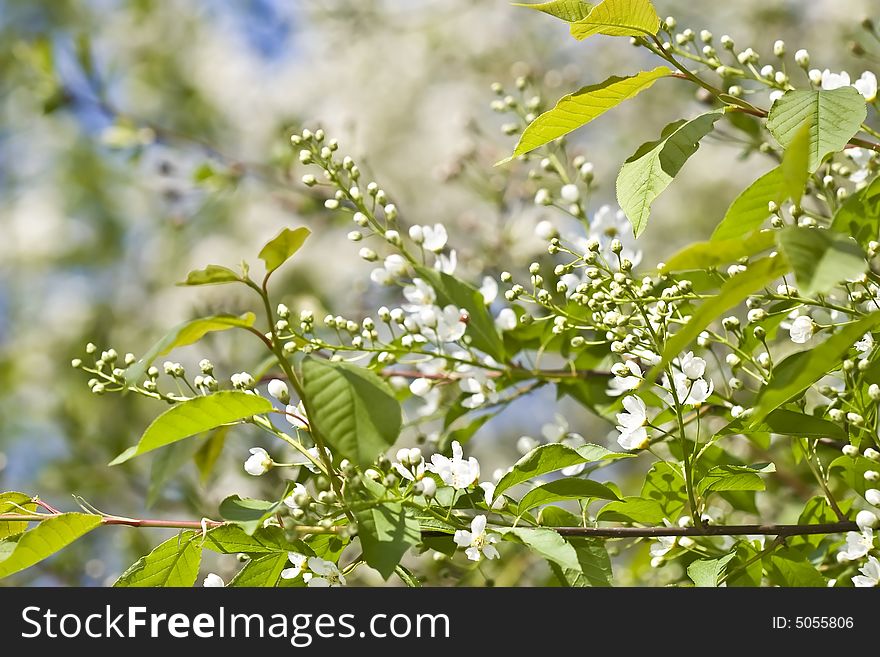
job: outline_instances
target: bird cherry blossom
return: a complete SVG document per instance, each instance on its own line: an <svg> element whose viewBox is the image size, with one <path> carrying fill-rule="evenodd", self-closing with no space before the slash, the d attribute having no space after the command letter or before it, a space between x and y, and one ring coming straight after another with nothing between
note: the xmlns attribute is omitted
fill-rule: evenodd
<svg viewBox="0 0 880 657"><path fill-rule="evenodd" d="M259 476L267 472L274 466L274 462L265 449L257 447L249 449L251 456L245 461L244 468L247 473L253 476Z"/></svg>
<svg viewBox="0 0 880 657"><path fill-rule="evenodd" d="M626 449L642 449L647 447L649 440L645 425L647 421L647 411L645 403L638 396L629 396L624 398L622 402L626 412L617 414L618 430L620 434L617 440L620 445Z"/></svg>
<svg viewBox="0 0 880 657"><path fill-rule="evenodd" d="M458 441L452 441L452 459L440 454L434 454L431 458L431 463L425 468L438 475L443 483L457 490L462 490L470 487L478 480L480 473L480 465L476 458L472 457L464 461L462 447Z"/></svg>
<svg viewBox="0 0 880 657"><path fill-rule="evenodd" d="M465 548L465 553L470 561L479 561L484 557L490 560L499 558L500 556L494 544L498 542L498 535L486 532L487 519L485 515L478 515L473 518L469 530L456 530L453 538L457 546Z"/></svg>

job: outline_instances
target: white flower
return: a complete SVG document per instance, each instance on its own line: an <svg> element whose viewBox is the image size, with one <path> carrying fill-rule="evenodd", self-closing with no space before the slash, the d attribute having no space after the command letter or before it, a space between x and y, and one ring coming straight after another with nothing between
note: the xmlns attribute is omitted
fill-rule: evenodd
<svg viewBox="0 0 880 657"><path fill-rule="evenodd" d="M287 419L290 424L300 430L309 431L310 429L308 422L308 419L302 400L296 406L292 405L288 405L285 410Z"/></svg>
<svg viewBox="0 0 880 657"><path fill-rule="evenodd" d="M485 304L489 305L497 298L499 287L497 282L492 276L485 276L483 279L482 284L480 288L480 292L483 298Z"/></svg>
<svg viewBox="0 0 880 657"><path fill-rule="evenodd" d="M865 492L865 498L869 504L876 507L880 507L880 490L876 489L867 489Z"/></svg>
<svg viewBox="0 0 880 657"><path fill-rule="evenodd" d="M626 449L638 449L647 447L648 437L645 427L647 420L646 407L644 402L637 396L630 396L623 399L622 403L627 412L617 414L617 429L620 433L618 443Z"/></svg>
<svg viewBox="0 0 880 657"><path fill-rule="evenodd" d="M516 328L518 320L514 311L508 307L500 311L494 322L496 327L501 331L509 331Z"/></svg>
<svg viewBox="0 0 880 657"><path fill-rule="evenodd" d="M296 483L290 494L284 498L283 503L290 508L293 509L299 508L299 505L296 503L295 498L302 495L308 495L307 489L305 487L302 483Z"/></svg>
<svg viewBox="0 0 880 657"><path fill-rule="evenodd" d="M857 513L856 518L856 523L860 530L865 531L865 530L874 528L878 523L878 518L872 511L862 510Z"/></svg>
<svg viewBox="0 0 880 657"><path fill-rule="evenodd" d="M424 397L429 393L432 387L430 379L424 378L416 378L410 383L409 388L412 394L420 397Z"/></svg>
<svg viewBox="0 0 880 657"><path fill-rule="evenodd" d="M657 538L657 542L652 544L649 551L651 556L656 559L664 556L675 547L677 537L673 536L661 536Z"/></svg>
<svg viewBox="0 0 880 657"><path fill-rule="evenodd" d="M693 352L688 352L680 361L680 366L681 370L689 379L693 380L700 379L704 374L706 366L706 361L699 357L694 356Z"/></svg>
<svg viewBox="0 0 880 657"><path fill-rule="evenodd" d="M311 572L307 580L308 587L339 587L347 585L344 575L340 571L335 563L316 557L310 557L308 560L308 567ZM304 582L306 579L306 575L304 575Z"/></svg>
<svg viewBox="0 0 880 657"><path fill-rule="evenodd" d="M635 361L629 360L622 363L623 365L630 374L625 376L614 376L610 379L605 393L610 396L619 396L625 392L632 390L639 386L643 375L641 369Z"/></svg>
<svg viewBox="0 0 880 657"><path fill-rule="evenodd" d="M870 556L867 563L860 569L861 575L852 577L852 582L855 587L875 587L880 585L880 562L875 556Z"/></svg>
<svg viewBox="0 0 880 657"><path fill-rule="evenodd" d="M492 509L498 510L504 507L505 501L502 496L495 497L496 484L491 482L480 482L479 487L484 491L484 500L487 506Z"/></svg>
<svg viewBox="0 0 880 657"><path fill-rule="evenodd" d="M301 464L314 474L318 474L322 471L310 460L309 460ZM313 446L306 451L316 461L321 462L320 453L317 446ZM332 462L333 458L329 448L325 447L324 450L327 460Z"/></svg>
<svg viewBox="0 0 880 657"><path fill-rule="evenodd" d="M443 224L438 223L433 226L422 226L423 238L423 247L430 251L437 252L442 250L446 244L448 239L447 230Z"/></svg>
<svg viewBox="0 0 880 657"><path fill-rule="evenodd" d="M858 184L866 181L870 174L870 167L875 155L875 151L856 147L852 148L848 148L844 150L845 155L851 159L856 166L854 170L849 177L850 181Z"/></svg>
<svg viewBox="0 0 880 657"><path fill-rule="evenodd" d="M855 343L855 347L858 352L864 357L866 357L874 347L874 341L873 336L869 333L865 333L861 340Z"/></svg>
<svg viewBox="0 0 880 657"><path fill-rule="evenodd" d="M399 475L404 479L411 482L415 482L423 479L425 475L426 467L424 460L419 453L418 459L407 458L407 466L400 462L395 462L391 465ZM402 450L410 453L412 450ZM401 455L399 451L398 458L400 460Z"/></svg>
<svg viewBox="0 0 880 657"><path fill-rule="evenodd" d="M878 86L877 79L874 73L865 71L859 79L852 84L865 99L868 102L872 102L877 98Z"/></svg>
<svg viewBox="0 0 880 657"><path fill-rule="evenodd" d="M497 400L498 395L494 381L482 374L478 376L471 376L460 380L459 386L462 391L471 394L461 402L463 407L472 409L480 407L488 403L492 403Z"/></svg>
<svg viewBox="0 0 880 657"><path fill-rule="evenodd" d="M576 203L580 198L580 193L578 187L574 184L565 184L560 191L560 196L566 203Z"/></svg>
<svg viewBox="0 0 880 657"><path fill-rule="evenodd" d="M427 470L436 473L445 484L459 490L468 488L478 480L480 472L479 462L473 457L465 461L460 443L453 440L452 445L452 459L440 454L434 454L431 458L431 464L426 466Z"/></svg>
<svg viewBox="0 0 880 657"><path fill-rule="evenodd" d="M807 342L812 338L815 326L813 320L808 316L799 316L793 321L789 330L791 341L797 344L803 344Z"/></svg>
<svg viewBox="0 0 880 657"><path fill-rule="evenodd" d="M535 236L542 240L548 241L559 234L552 222L546 220L542 220L536 225L534 231Z"/></svg>
<svg viewBox="0 0 880 657"><path fill-rule="evenodd" d="M294 579L307 570L307 566L308 556L293 552L288 552L288 560L294 565L290 568L284 569L280 574L281 578L286 579Z"/></svg>
<svg viewBox="0 0 880 657"><path fill-rule="evenodd" d="M416 312L425 306L433 306L436 300L436 294L432 287L426 283L423 279L418 278L414 278L411 285L405 286L403 292L404 296L410 304L404 304L403 309L409 312Z"/></svg>
<svg viewBox="0 0 880 657"><path fill-rule="evenodd" d="M439 313L437 313L435 332L437 339L441 342L455 342L461 339L465 333L467 325L462 319L462 311L453 305L448 305Z"/></svg>
<svg viewBox="0 0 880 657"><path fill-rule="evenodd" d="M497 535L486 532L487 519L485 515L479 515L473 518L470 531L464 530L457 530L454 535L454 542L460 547L464 547L468 559L472 561L478 561L483 557L492 560L500 556L494 545L498 540Z"/></svg>
<svg viewBox="0 0 880 657"><path fill-rule="evenodd" d="M873 532L869 527L859 532L847 532L846 537L846 547L838 553L838 560L845 561L852 561L861 559L873 549L874 537Z"/></svg>
<svg viewBox="0 0 880 657"><path fill-rule="evenodd" d="M407 262L400 254L393 254L386 257L383 263L383 267L374 269L370 275L372 281L381 285L386 285L390 284L397 278L406 273L407 269Z"/></svg>
<svg viewBox="0 0 880 657"><path fill-rule="evenodd" d="M221 577L213 573L209 573L206 577L203 582L203 587L224 587L225 583Z"/></svg>
<svg viewBox="0 0 880 657"><path fill-rule="evenodd" d="M255 476L259 476L265 473L272 468L274 464L272 459L264 448L255 447L249 450L251 455L245 462L244 468L247 473Z"/></svg>
<svg viewBox="0 0 880 657"><path fill-rule="evenodd" d="M842 72L838 74L832 73L829 69L825 69L821 75L821 88L824 90L832 90L844 87L850 86L851 82L850 75L846 72Z"/></svg>
<svg viewBox="0 0 880 657"><path fill-rule="evenodd" d="M448 255L442 254L438 254L435 261L434 266L435 269L449 275L454 274L457 266L457 255L455 250L451 250Z"/></svg>
<svg viewBox="0 0 880 657"><path fill-rule="evenodd" d="M279 379L272 379L268 384L267 388L270 395L286 405L290 398L288 387L286 383Z"/></svg>
<svg viewBox="0 0 880 657"><path fill-rule="evenodd" d="M714 389L713 381L704 379L690 380L684 373L674 372L674 380L676 395L680 404L698 406L705 402L709 397ZM666 396L666 401L671 405L675 403L672 394ZM663 383L664 387L670 387L668 379L664 374Z"/></svg>

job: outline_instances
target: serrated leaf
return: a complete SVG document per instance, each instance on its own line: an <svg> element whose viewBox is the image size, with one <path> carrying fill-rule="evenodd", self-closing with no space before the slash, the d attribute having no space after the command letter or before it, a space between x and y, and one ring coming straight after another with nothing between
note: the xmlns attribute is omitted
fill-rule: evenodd
<svg viewBox="0 0 880 657"><path fill-rule="evenodd" d="M245 587L276 587L283 581L280 576L282 571L289 566L287 553L278 554L269 554L252 559L243 567L229 583L228 586L236 588ZM301 578L297 578L298 585L303 586Z"/></svg>
<svg viewBox="0 0 880 657"><path fill-rule="evenodd" d="M535 553L566 570L580 571L580 563L575 549L558 533L552 529L519 527L513 528L502 527L504 528L493 528L492 531L500 534L507 540L520 543L526 546Z"/></svg>
<svg viewBox="0 0 880 657"><path fill-rule="evenodd" d="M667 126L659 140L644 144L628 159L619 172L616 186L618 203L631 223L635 237L642 234L647 226L651 204L665 190L687 161L698 150L700 140L708 134L724 113L720 109L704 114L689 121L680 121Z"/></svg>
<svg viewBox="0 0 880 657"><path fill-rule="evenodd" d="M360 541L364 559L369 566L377 570L386 580L393 574L404 554L421 540L420 526L418 520L408 514L401 504L389 503L374 506L355 513Z"/></svg>
<svg viewBox="0 0 880 657"><path fill-rule="evenodd" d="M17 514L34 513L36 509L36 505L32 500L32 496L22 493L14 491L0 493L0 514ZM24 521L0 521L0 539L4 539L8 537L21 533L27 529L28 522Z"/></svg>
<svg viewBox="0 0 880 657"><path fill-rule="evenodd" d="M570 32L575 39L582 40L596 34L601 34L609 36L629 36L640 37L656 35L660 27L660 19L653 6L649 0L606 0L594 8L587 17L571 25Z"/></svg>
<svg viewBox="0 0 880 657"><path fill-rule="evenodd" d="M736 556L736 552L732 552L724 556L716 559L707 560L705 559L695 561L690 564L687 569L688 575L697 587L717 587L720 578L724 573L727 564Z"/></svg>
<svg viewBox="0 0 880 657"><path fill-rule="evenodd" d="M710 492L733 491L758 491L765 490L765 485L758 473L774 472L776 468L771 465L760 469L742 466L722 465L711 468L699 481L698 490L701 496Z"/></svg>
<svg viewBox="0 0 880 657"><path fill-rule="evenodd" d="M494 322L486 307L482 295L475 287L448 274L424 267L416 267L419 276L433 288L437 297L437 305L443 307L451 305L466 311L468 315L466 334L471 340L471 345L500 361L506 360L506 350L504 344L495 327Z"/></svg>
<svg viewBox="0 0 880 657"><path fill-rule="evenodd" d="M576 570L562 568L554 562L550 562L551 568L562 584L571 587L606 587L612 585L612 565L606 548L603 541L578 537L566 537L565 540L574 548L580 567Z"/></svg>
<svg viewBox="0 0 880 657"><path fill-rule="evenodd" d="M295 549L286 541L282 528L272 526L264 528L259 528L250 536L240 525L229 524L214 528L207 533L204 547L213 551L224 554L248 553L246 554L287 552Z"/></svg>
<svg viewBox="0 0 880 657"><path fill-rule="evenodd" d="M203 269L190 271L185 280L177 284L180 286L196 286L224 284L234 282L242 282L242 278L235 272L229 268L217 265L209 264Z"/></svg>
<svg viewBox="0 0 880 657"><path fill-rule="evenodd" d="M310 423L324 438L336 457L348 459L362 466L369 465L395 442L399 434L401 425L401 412L399 404L387 383L374 373L361 367L341 362L332 362L307 356L302 364L303 391Z"/></svg>
<svg viewBox="0 0 880 657"><path fill-rule="evenodd" d="M557 443L553 443L537 447L517 461L509 472L502 477L497 484L495 490L496 497L513 486L533 478L572 466L599 460L619 458L626 458L632 455L612 452L600 446L589 444L576 449Z"/></svg>
<svg viewBox="0 0 880 657"><path fill-rule="evenodd" d="M249 312L239 316L229 315L220 315L202 318L182 323L175 327L159 341L153 345L144 356L125 371L125 379L129 384L138 383L156 358L167 354L176 348L189 345L198 341L208 333L228 330L234 328L248 328L254 325L255 315Z"/></svg>
<svg viewBox="0 0 880 657"><path fill-rule="evenodd" d="M791 226L777 232L779 246L792 266L798 289L804 296L811 296L819 292L826 292L842 282L857 278L868 268L865 254L857 243L850 238L835 232L823 229Z"/></svg>
<svg viewBox="0 0 880 657"><path fill-rule="evenodd" d="M623 102L649 88L658 80L671 75L672 71L663 65L651 71L641 72L635 75L626 77L613 76L598 84L586 86L571 94L565 96L557 102L555 107L542 114L529 124L523 133L512 155L505 162L524 154L571 132L587 124Z"/></svg>
<svg viewBox="0 0 880 657"><path fill-rule="evenodd" d="M652 382L662 372L666 365L679 355L710 324L722 314L740 303L754 292L766 286L789 271L790 267L784 257L778 256L764 258L750 264L745 272L738 273L727 280L721 287L717 295L702 302L692 315L690 321L668 340L661 360L644 379Z"/></svg>
<svg viewBox="0 0 880 657"><path fill-rule="evenodd" d="M603 507L596 516L598 520L608 521L631 522L650 525L659 525L665 516L664 510L657 501L643 499L639 497L626 497L620 501L613 501Z"/></svg>
<svg viewBox="0 0 880 657"><path fill-rule="evenodd" d="M158 546L147 555L142 557L124 572L114 584L114 587L192 587L198 577L202 550L200 542L201 535L197 532L189 531L173 537Z"/></svg>
<svg viewBox="0 0 880 657"><path fill-rule="evenodd" d="M868 185L847 198L835 214L831 226L832 230L851 236L863 247L867 249L869 242L880 239L880 178L877 178Z"/></svg>
<svg viewBox="0 0 880 657"><path fill-rule="evenodd" d="M738 418L734 420L721 430L717 435L723 435L757 433L770 433L800 437L846 439L847 433L843 427L836 423L814 416L787 409L777 409L768 414L760 423L752 424L748 418Z"/></svg>
<svg viewBox="0 0 880 657"><path fill-rule="evenodd" d="M874 329L880 322L880 312L876 312L858 320L842 326L835 334L819 345L811 349L793 354L782 361L773 370L770 381L760 390L753 413L750 417L750 426L758 426L768 414L799 394L828 373L840 367L852 345L866 333Z"/></svg>
<svg viewBox="0 0 880 657"><path fill-rule="evenodd" d="M815 172L827 156L843 150L860 128L866 117L867 111L865 99L856 89L848 86L832 90L792 90L787 92L771 106L766 127L782 146L787 148L794 142L800 128L806 123L810 124L808 146L809 161L808 168L810 173Z"/></svg>
<svg viewBox="0 0 880 657"><path fill-rule="evenodd" d="M563 478L535 487L522 497L518 505L517 512L520 515L538 506L568 499L585 499L590 498L610 500L619 500L618 496L608 487L600 483L587 479L570 477L572 478Z"/></svg>
<svg viewBox="0 0 880 657"><path fill-rule="evenodd" d="M221 391L212 394L187 400L177 404L156 418L146 430L137 445L126 450L109 464L116 465L123 463L134 457L223 425L243 420L256 415L272 412L273 407L270 401L257 395L238 391Z"/></svg>
<svg viewBox="0 0 880 657"><path fill-rule="evenodd" d="M262 525L265 520L273 515L280 506L281 502L274 502L250 498L244 498L237 495L233 495L226 498L222 501L218 509L222 518L239 526L248 535L253 535Z"/></svg>
<svg viewBox="0 0 880 657"><path fill-rule="evenodd" d="M753 232L761 226L772 214L768 208L770 202L779 203L785 200L785 189L783 173L781 167L777 167L762 176L742 192L734 201L726 213L724 218L714 231L711 240L715 241L734 240Z"/></svg>
<svg viewBox="0 0 880 657"><path fill-rule="evenodd" d="M808 119L795 133L791 141L785 150L781 166L783 182L786 196L791 199L799 206L811 173L809 169L810 157L810 131L811 125Z"/></svg>
<svg viewBox="0 0 880 657"><path fill-rule="evenodd" d="M783 549L769 555L765 560L768 573L773 583L783 586L796 587L827 587L827 581L809 561L795 549Z"/></svg>
<svg viewBox="0 0 880 657"><path fill-rule="evenodd" d="M829 471L837 473L847 485L851 489L860 495L864 496L866 489L877 486L872 482L868 482L864 477L865 473L869 471L876 471L880 470L878 463L863 456L852 457L844 455L838 457L828 465Z"/></svg>
<svg viewBox="0 0 880 657"><path fill-rule="evenodd" d="M267 271L267 275L272 273L281 266L300 249L311 232L308 228L302 227L294 229L285 228L275 237L263 246L258 257L263 260Z"/></svg>
<svg viewBox="0 0 880 657"><path fill-rule="evenodd" d="M542 12L568 22L574 22L586 18L592 9L592 5L581 0L550 0L550 1L537 4L515 3L511 6L522 7Z"/></svg>
<svg viewBox="0 0 880 657"><path fill-rule="evenodd" d="M35 565L68 545L101 524L101 516L81 513L64 513L45 519L32 529L0 542L0 579Z"/></svg>
<svg viewBox="0 0 880 657"><path fill-rule="evenodd" d="M666 260L663 270L667 272L715 268L735 262L741 258L753 256L775 246L776 242L776 231L759 231L742 238L735 238L723 240L715 240L693 243Z"/></svg>

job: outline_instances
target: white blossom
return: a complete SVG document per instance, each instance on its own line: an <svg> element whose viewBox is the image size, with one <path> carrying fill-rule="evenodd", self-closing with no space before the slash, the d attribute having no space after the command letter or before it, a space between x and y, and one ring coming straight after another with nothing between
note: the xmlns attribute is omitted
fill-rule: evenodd
<svg viewBox="0 0 880 657"><path fill-rule="evenodd" d="M859 79L852 84L865 99L869 103L874 101L877 97L878 87L877 79L873 72L865 71Z"/></svg>
<svg viewBox="0 0 880 657"><path fill-rule="evenodd" d="M613 376L609 381L606 393L610 396L619 396L624 393L638 387L643 377L643 373L637 363L631 359L623 362L624 367L631 373L625 376Z"/></svg>
<svg viewBox="0 0 880 657"><path fill-rule="evenodd" d="M205 578L203 582L203 587L224 587L225 583L221 577L213 573L209 573Z"/></svg>
<svg viewBox="0 0 880 657"><path fill-rule="evenodd" d="M307 569L308 556L293 552L288 552L288 558L292 565L292 567L283 570L280 574L281 578L286 579L294 579L305 572Z"/></svg>
<svg viewBox="0 0 880 657"><path fill-rule="evenodd" d="M874 537L873 531L869 528L865 528L860 532L848 531L845 537L846 545L838 554L838 560L845 561L854 561L863 558L869 551L873 549Z"/></svg>
<svg viewBox="0 0 880 657"><path fill-rule="evenodd" d="M290 424L300 430L309 431L310 429L308 422L308 418L302 401L299 401L297 405L287 405L286 410L286 418Z"/></svg>
<svg viewBox="0 0 880 657"><path fill-rule="evenodd" d="M433 306L436 300L436 291L421 278L414 278L411 285L404 286L403 293L409 304L404 304L403 309L409 312L418 312L423 306Z"/></svg>
<svg viewBox="0 0 880 657"><path fill-rule="evenodd" d="M578 188L575 184L565 184L560 190L560 196L566 203L575 203L579 201L580 197L580 192Z"/></svg>
<svg viewBox="0 0 880 657"><path fill-rule="evenodd" d="M808 316L798 316L791 324L789 331L792 342L799 344L803 344L807 342L812 338L815 326L813 320Z"/></svg>
<svg viewBox="0 0 880 657"><path fill-rule="evenodd" d="M489 305L497 298L499 287L497 282L492 276L485 276L483 279L482 284L480 288L480 292L483 298L485 304Z"/></svg>
<svg viewBox="0 0 880 657"><path fill-rule="evenodd" d="M516 328L518 321L515 312L509 308L504 308L499 313L494 322L496 327L501 331L509 331Z"/></svg>
<svg viewBox="0 0 880 657"><path fill-rule="evenodd" d="M821 75L821 88L824 90L832 90L844 87L851 86L851 78L847 72L836 73L832 73L829 69L825 69Z"/></svg>
<svg viewBox="0 0 880 657"><path fill-rule="evenodd" d="M479 515L474 517L471 523L470 531L464 530L455 530L454 541L457 546L466 548L465 553L470 561L480 561L482 557L492 560L501 557L494 545L498 540L497 534L486 532L487 519L485 515Z"/></svg>
<svg viewBox="0 0 880 657"><path fill-rule="evenodd" d="M877 587L880 583L880 562L875 556L870 556L866 564L859 569L862 575L854 576L851 581L855 587Z"/></svg>
<svg viewBox="0 0 880 657"><path fill-rule="evenodd" d="M308 567L311 572L303 575L304 581L306 581L308 586L313 588L320 587L341 587L346 585L346 579L335 563L316 557L310 557L308 560Z"/></svg>
<svg viewBox="0 0 880 657"><path fill-rule="evenodd" d="M296 509L300 506L296 503L295 498L308 494L307 490L302 483L296 483L289 495L284 498L283 503L291 509Z"/></svg>
<svg viewBox="0 0 880 657"><path fill-rule="evenodd" d="M473 456L464 461L462 447L458 441L453 441L451 446L453 457L449 458L440 454L434 454L431 458L431 464L427 465L426 469L438 475L443 483L457 490L467 489L478 480L480 472L479 462Z"/></svg>
<svg viewBox="0 0 880 657"><path fill-rule="evenodd" d="M866 510L862 510L857 513L856 518L856 523L860 530L873 529L878 523L878 518L874 512Z"/></svg>
<svg viewBox="0 0 880 657"><path fill-rule="evenodd" d="M871 333L865 333L861 339L854 344L855 348L863 357L867 357L873 348L874 346L874 340Z"/></svg>
<svg viewBox="0 0 880 657"><path fill-rule="evenodd" d="M702 358L694 356L693 352L689 352L680 359L680 366L681 370L689 379L693 380L700 379L704 374L706 367L706 361Z"/></svg>
<svg viewBox="0 0 880 657"><path fill-rule="evenodd" d="M645 425L647 421L647 410L644 402L636 395L623 398L622 403L627 412L617 414L617 430L621 433L616 441L625 449L641 449L647 447L649 441Z"/></svg>
<svg viewBox="0 0 880 657"><path fill-rule="evenodd" d="M251 456L245 461L244 468L247 473L255 476L259 476L265 473L272 468L274 464L272 459L265 449L257 447L249 449Z"/></svg>
<svg viewBox="0 0 880 657"><path fill-rule="evenodd" d="M437 252L441 251L445 246L448 240L447 230L443 224L438 223L433 226L422 226L423 238L423 244L424 248L430 251Z"/></svg>
<svg viewBox="0 0 880 657"><path fill-rule="evenodd" d="M285 404L289 401L290 397L288 387L286 383L279 379L273 379L268 383L267 390L271 396Z"/></svg>

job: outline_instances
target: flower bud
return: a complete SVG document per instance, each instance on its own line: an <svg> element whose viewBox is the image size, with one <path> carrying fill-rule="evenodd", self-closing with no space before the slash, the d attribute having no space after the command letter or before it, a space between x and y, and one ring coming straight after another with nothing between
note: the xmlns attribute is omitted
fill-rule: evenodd
<svg viewBox="0 0 880 657"><path fill-rule="evenodd" d="M858 448L851 444L849 445L845 445L841 450L844 455L854 458L858 456L859 452Z"/></svg>
<svg viewBox="0 0 880 657"><path fill-rule="evenodd" d="M880 472L875 471L873 470L869 470L864 473L864 480L871 482L875 482L880 481Z"/></svg>
<svg viewBox="0 0 880 657"><path fill-rule="evenodd" d="M865 449L863 453L865 457L871 460L876 461L880 461L880 453L876 449L868 447L870 448Z"/></svg>
<svg viewBox="0 0 880 657"><path fill-rule="evenodd" d="M810 56L808 51L804 49L799 49L795 54L795 61L801 68L806 69L809 67L810 60Z"/></svg>
<svg viewBox="0 0 880 657"><path fill-rule="evenodd" d="M378 256L374 250L365 247L359 250L359 256L363 259L369 262L373 262L377 260Z"/></svg>
<svg viewBox="0 0 880 657"><path fill-rule="evenodd" d="M859 511L856 517L856 523L860 530L864 531L866 529L872 529L878 525L878 518L874 512L865 510Z"/></svg>
<svg viewBox="0 0 880 657"><path fill-rule="evenodd" d="M865 498L868 502L870 504L876 507L880 507L880 490L876 489L867 489L865 492Z"/></svg>
<svg viewBox="0 0 880 657"><path fill-rule="evenodd" d="M285 405L289 403L290 399L290 396L287 384L283 381L279 379L272 379L268 384L267 388L270 395Z"/></svg>

